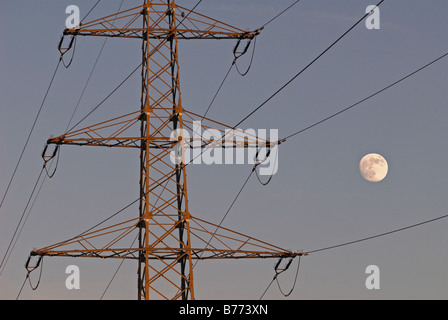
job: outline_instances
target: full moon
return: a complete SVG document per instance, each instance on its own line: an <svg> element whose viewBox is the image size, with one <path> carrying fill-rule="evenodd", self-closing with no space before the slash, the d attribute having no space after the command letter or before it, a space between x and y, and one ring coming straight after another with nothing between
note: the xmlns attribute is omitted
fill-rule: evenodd
<svg viewBox="0 0 448 320"><path fill-rule="evenodd" d="M365 180L372 182L378 182L383 180L386 176L388 172L388 164L384 157L378 154L373 153L365 156L361 159L359 167L362 175Z"/></svg>

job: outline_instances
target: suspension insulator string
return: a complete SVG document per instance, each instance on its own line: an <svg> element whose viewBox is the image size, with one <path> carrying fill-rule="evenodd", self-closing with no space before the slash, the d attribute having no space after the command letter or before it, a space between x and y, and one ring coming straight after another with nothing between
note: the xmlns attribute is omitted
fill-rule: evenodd
<svg viewBox="0 0 448 320"><path fill-rule="evenodd" d="M75 53L76 45L76 38L75 34L74 37L73 35L69 43L68 47L62 47L63 45L65 35L62 35L58 46L58 50L60 53L60 59L62 62L65 68L69 68L73 61ZM70 51L73 46L73 50L72 55L68 64L65 63L63 59L64 55L69 51Z"/></svg>
<svg viewBox="0 0 448 320"><path fill-rule="evenodd" d="M288 293L284 293L280 285L277 275L276 275L275 279L277 283L279 290L285 298L286 297L287 297L291 295L291 294L294 290L297 282L300 266L301 259L301 255L299 255L298 263L297 268L297 269L293 285L291 289ZM289 264L288 267L292 261L292 259L291 259Z"/></svg>
<svg viewBox="0 0 448 320"><path fill-rule="evenodd" d="M51 156L47 156L46 153L46 152L48 148L48 144L47 144L44 149L42 153L42 157L44 161L44 165L43 166L45 170L48 177L51 178L54 176L57 170L59 162L60 154L59 150L60 146L61 145L57 144ZM48 162L52 161L50 165L50 167L53 163L53 161L51 160L55 159L56 157L56 164L54 169L52 173L50 174L47 167Z"/></svg>

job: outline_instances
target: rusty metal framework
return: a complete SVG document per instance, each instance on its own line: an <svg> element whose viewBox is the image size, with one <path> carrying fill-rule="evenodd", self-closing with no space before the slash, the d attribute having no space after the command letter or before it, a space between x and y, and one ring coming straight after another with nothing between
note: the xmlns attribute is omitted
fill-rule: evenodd
<svg viewBox="0 0 448 320"><path fill-rule="evenodd" d="M138 260L138 299L195 299L193 272L193 260L214 259L294 258L302 253L292 252L200 219L190 212L187 185L185 148L197 148L201 149L229 147L234 148L265 148L274 143L210 119L202 117L184 108L181 100L178 41L184 39L252 39L259 34L259 30L249 32L228 25L182 7L169 0L145 0L142 6L84 24L76 29L65 30L63 35L137 38L142 40L142 89L140 110L126 115L65 134L48 140L48 144L59 146L64 145L99 146L140 149L140 183L139 216L134 219L92 231L54 245L32 251L31 256L57 256L126 259ZM194 131L194 120L202 119L204 129L214 129L218 136L207 139L182 136L182 129ZM179 147L178 160L174 163L170 157L175 146ZM138 246L129 248L129 242L138 232ZM173 137L172 132L181 132ZM227 134L232 129L232 135Z"/></svg>

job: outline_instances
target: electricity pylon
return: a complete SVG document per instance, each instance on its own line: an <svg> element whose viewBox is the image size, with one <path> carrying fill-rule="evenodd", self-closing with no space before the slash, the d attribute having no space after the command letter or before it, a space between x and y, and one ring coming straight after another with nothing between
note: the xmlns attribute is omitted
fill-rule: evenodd
<svg viewBox="0 0 448 320"><path fill-rule="evenodd" d="M266 140L193 113L182 106L179 72L178 41L184 39L226 39L251 40L258 35L259 30L248 32L231 26L179 6L172 1L153 1L145 0L143 5L81 25L77 28L64 30L64 36L94 36L142 39L142 89L140 110L126 115L49 139L47 144L59 145L101 146L138 149L140 153L140 183L139 214L137 218L82 234L66 241L31 252L31 256L57 256L132 259L138 260L138 299L195 299L193 275L193 261L211 259L271 258L293 258L301 254L292 252L200 219L189 212L186 167L191 161L186 160L185 148L192 148L202 152L210 148L269 148L279 143ZM216 136L207 138L188 138L182 134L183 130L193 130L199 118L204 129L212 129ZM137 230L138 247L134 247L127 242Z"/></svg>

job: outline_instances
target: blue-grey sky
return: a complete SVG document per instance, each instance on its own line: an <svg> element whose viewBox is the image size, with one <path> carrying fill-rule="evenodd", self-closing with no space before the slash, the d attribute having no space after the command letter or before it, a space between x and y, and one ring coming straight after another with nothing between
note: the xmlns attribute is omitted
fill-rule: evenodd
<svg viewBox="0 0 448 320"><path fill-rule="evenodd" d="M448 214L447 125L447 60L442 60L413 77L351 110L293 138L280 147L278 172L267 186L261 186L253 176L224 222L224 226L288 249L309 251L370 236ZM362 23L285 89L243 124L243 128L278 129L280 137L289 135L358 101L415 70L448 51L448 3L443 0L386 0L380 7L380 30L370 30ZM447 299L448 295L446 219L435 223L370 241L313 254L302 258L296 289L287 299ZM15 299L26 275L24 264L30 250L67 239L87 229L138 198L138 152L130 151L63 146L57 174L45 183L0 278L0 299ZM79 5L82 17L96 1L56 0L27 1L0 1L0 195L4 193L58 60L57 46L67 15L64 9L71 4ZM244 78L233 70L207 116L225 123L235 124L277 90L364 15L367 6L377 3L370 0L304 0L267 26L258 37L252 68ZM102 38L79 37L73 64L59 70L0 214L0 257L3 257L42 166L40 154L48 137L63 133L103 42ZM187 41L179 46L183 107L200 114L205 111L232 61L235 40L223 41ZM41 284L35 292L25 285L20 299L99 299L118 266L118 261L59 258L45 258ZM274 275L275 260L199 262L194 274L196 297L200 299L259 299ZM188 166L188 188L191 214L218 224L252 168L248 165ZM75 117L79 119L107 95L142 60L139 40L109 39ZM244 29L257 29L289 5L293 0L203 0L196 11ZM139 109L140 80L138 73L88 120L93 123ZM103 299L136 299L136 262L125 262ZM368 153L380 153L389 163L389 175L377 184L365 181L359 171L359 160ZM81 272L81 290L66 290L65 267L77 264ZM121 0L101 1L87 20L114 14ZM365 284L369 264L380 268L380 290L367 290ZM294 279L296 263L279 279L285 291L289 290ZM274 283L265 295L264 299L283 299ZM196 0L177 0L181 6L194 7ZM141 1L125 0L123 8L135 7ZM138 209L135 205L125 217L137 217ZM249 63L249 55L241 60L242 68ZM36 283L38 274L32 273L32 281Z"/></svg>

